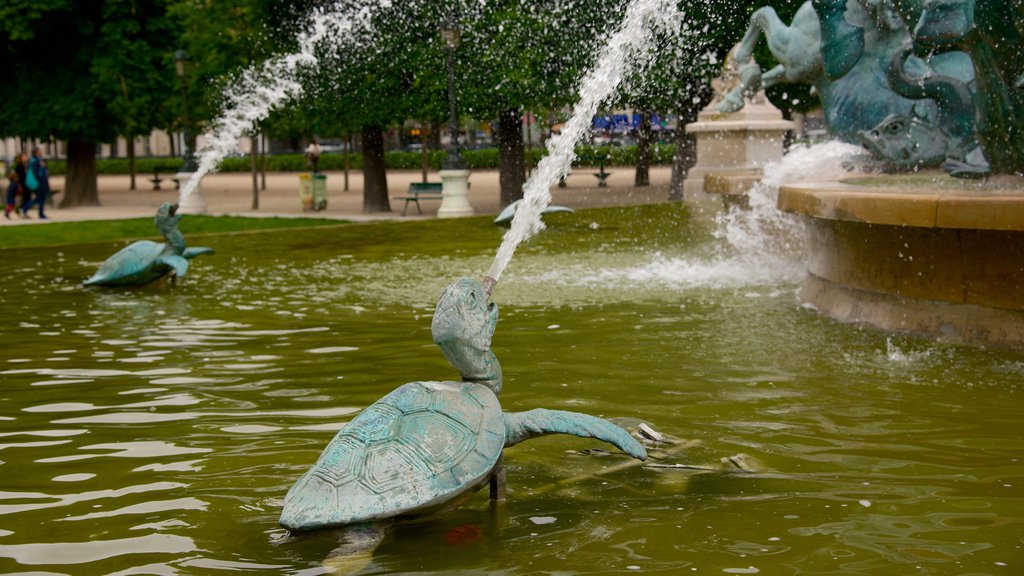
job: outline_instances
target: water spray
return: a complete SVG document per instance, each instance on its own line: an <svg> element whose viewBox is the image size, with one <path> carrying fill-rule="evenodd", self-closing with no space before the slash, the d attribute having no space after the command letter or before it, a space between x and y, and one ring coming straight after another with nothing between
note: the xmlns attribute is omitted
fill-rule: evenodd
<svg viewBox="0 0 1024 576"><path fill-rule="evenodd" d="M492 288L511 259L518 245L543 230L542 213L551 201L550 187L570 172L577 143L590 133L592 119L602 104L615 93L622 81L631 74L648 66L656 51L651 49L651 42L657 32L681 30L682 16L674 0L635 0L629 4L622 23L602 49L595 63L580 84L579 99L560 133L549 139L547 146L548 153L541 161L524 186L523 199L485 277L485 282L490 278Z"/></svg>

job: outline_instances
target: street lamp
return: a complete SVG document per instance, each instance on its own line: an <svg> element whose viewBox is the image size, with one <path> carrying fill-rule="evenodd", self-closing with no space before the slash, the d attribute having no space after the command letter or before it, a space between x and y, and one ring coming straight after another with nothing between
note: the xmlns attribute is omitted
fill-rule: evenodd
<svg viewBox="0 0 1024 576"><path fill-rule="evenodd" d="M182 49L174 52L175 69L180 81L180 89L183 102L183 107L184 163L181 171L189 173L197 171L197 167L194 156L195 146L195 138L192 132L189 114L188 94L186 76L186 64L190 58L187 52Z"/></svg>
<svg viewBox="0 0 1024 576"><path fill-rule="evenodd" d="M451 142L448 154L443 164L443 168L447 170L462 170L466 169L466 163L461 154L461 148L458 139L458 128L459 124L455 88L455 52L459 46L460 34L457 16L453 5L442 24L440 32L447 55L447 71L449 110L449 123Z"/></svg>

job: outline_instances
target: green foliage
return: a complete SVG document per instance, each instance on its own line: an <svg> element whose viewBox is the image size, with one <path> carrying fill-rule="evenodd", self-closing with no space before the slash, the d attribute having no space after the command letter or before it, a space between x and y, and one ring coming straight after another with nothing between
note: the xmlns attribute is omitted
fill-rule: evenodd
<svg viewBox="0 0 1024 576"><path fill-rule="evenodd" d="M169 15L179 27L174 49L185 49L189 57L186 69L190 116L193 123L199 126L215 117L219 112L224 92L230 87L233 77L245 67L268 57L283 47L274 42L279 36L267 27L270 0L242 0L220 1L170 0ZM176 79L175 89L166 93L166 105L175 112L176 119L181 114L183 104L179 96L180 89ZM167 53L168 62L173 66L172 53Z"/></svg>
<svg viewBox="0 0 1024 576"><path fill-rule="evenodd" d="M167 17L167 0L137 0L130 3L116 0L77 2L65 0L0 0L0 45L4 45L3 78L15 80L0 83L0 135L88 141L110 141L120 133L142 134L166 123L167 115L160 104L174 84L173 69L167 65L175 34L172 22Z"/></svg>
<svg viewBox="0 0 1024 576"><path fill-rule="evenodd" d="M581 146L576 149L579 158L578 165L596 165L598 154L606 157L605 166L631 166L636 164L636 146ZM270 172L304 172L310 170L307 158L302 154L280 154L266 157L266 169ZM169 175L178 170L182 163L181 158L137 158L136 163L136 173L142 177L157 171L163 176ZM470 169L493 169L499 167L499 152L495 147L475 150L464 150L462 154ZM422 157L420 152L392 151L385 154L385 166L391 170L417 170L421 168ZM97 174L129 174L129 162L127 158L107 158L96 160ZM227 157L220 166L220 172L251 172L251 158L247 156ZM653 144L651 164L671 164L675 147L670 144ZM318 168L327 171L343 170L344 166L344 153L325 153L320 158ZM428 164L430 169L439 170L446 156L446 151L428 151ZM51 175L65 175L66 162L60 160L49 160L48 165ZM349 158L349 169L362 170L362 154L350 153ZM546 153L546 148L534 146L530 160L536 165Z"/></svg>

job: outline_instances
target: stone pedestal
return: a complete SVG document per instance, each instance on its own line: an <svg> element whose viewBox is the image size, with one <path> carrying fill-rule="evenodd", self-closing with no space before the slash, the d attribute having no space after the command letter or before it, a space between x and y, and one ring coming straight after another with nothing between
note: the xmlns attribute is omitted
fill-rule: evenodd
<svg viewBox="0 0 1024 576"><path fill-rule="evenodd" d="M808 273L799 294L802 301L838 321L868 324L887 331L927 335L946 341L1001 346L1024 350L1024 179L1004 176L981 185L971 181L951 182L936 172L934 181L948 184L942 187L908 177L890 176L846 182L803 182L780 187L778 209L802 216L808 228Z"/></svg>
<svg viewBox="0 0 1024 576"><path fill-rule="evenodd" d="M706 194L704 186L705 176L712 172L760 170L767 163L780 160L784 150L783 146L785 133L794 127L793 123L782 118L781 112L771 104L763 94L763 92L748 100L744 108L735 113L725 114L716 111L717 99L697 115L699 121L685 125L686 132L696 137L697 164L690 170L684 183L684 201L703 199Z"/></svg>
<svg viewBox="0 0 1024 576"><path fill-rule="evenodd" d="M469 170L441 170L439 174L442 181L442 201L437 213L437 218L452 218L473 216L475 213L468 200L468 184Z"/></svg>
<svg viewBox="0 0 1024 576"><path fill-rule="evenodd" d="M179 213L188 214L205 214L207 211L207 206L202 196L201 185L201 179L200 182L192 192L181 201L178 210ZM178 184L178 189L183 190L193 175L195 173L189 172L179 172L174 177Z"/></svg>

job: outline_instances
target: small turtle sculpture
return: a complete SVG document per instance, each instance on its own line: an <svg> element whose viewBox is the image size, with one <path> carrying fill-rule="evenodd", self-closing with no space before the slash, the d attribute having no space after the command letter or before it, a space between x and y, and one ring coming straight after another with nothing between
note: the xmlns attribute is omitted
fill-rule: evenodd
<svg viewBox="0 0 1024 576"><path fill-rule="evenodd" d="M85 286L99 285L104 286L132 286L145 284L171 273L173 279L182 278L187 274L189 260L200 255L213 253L214 249L203 247L187 248L184 238L177 226L183 214L177 214L178 204L164 203L158 209L155 218L155 225L167 242L161 243L145 240L137 241L119 251L105 261L91 277L84 281Z"/></svg>
<svg viewBox="0 0 1024 576"><path fill-rule="evenodd" d="M493 221L495 224L510 225L517 211L522 199L518 199L511 203L503 209ZM554 205L547 207L542 210L542 214L548 214L560 212L574 213L574 210L568 207Z"/></svg>
<svg viewBox="0 0 1024 576"><path fill-rule="evenodd" d="M497 305L487 303L488 291L474 279L463 278L448 286L441 295L432 322L432 336L450 362L462 373L462 382L414 382L403 385L364 410L335 436L312 467L291 487L284 500L280 524L292 532L344 527L354 535L348 538L353 549L363 553L374 546L366 541L383 537L383 529L395 518L420 517L456 507L490 480L493 498L504 499L503 448L545 434L567 434L598 439L611 443L634 458L646 460L646 449L622 428L604 419L568 411L537 409L520 413L503 412L497 398L502 388L502 371L490 346L498 315Z"/></svg>

